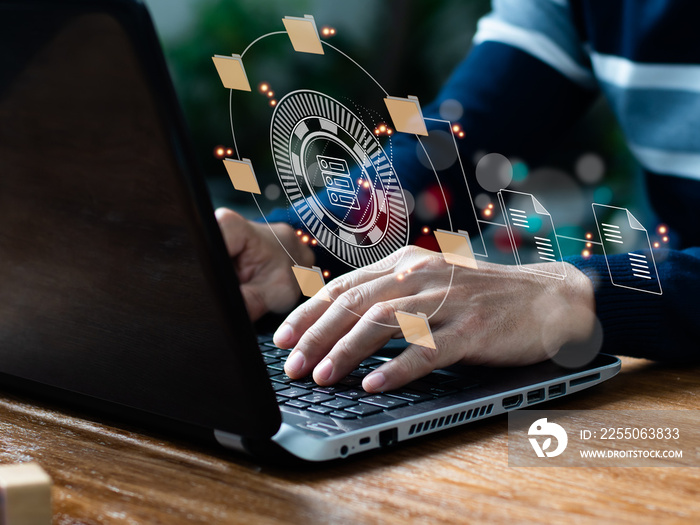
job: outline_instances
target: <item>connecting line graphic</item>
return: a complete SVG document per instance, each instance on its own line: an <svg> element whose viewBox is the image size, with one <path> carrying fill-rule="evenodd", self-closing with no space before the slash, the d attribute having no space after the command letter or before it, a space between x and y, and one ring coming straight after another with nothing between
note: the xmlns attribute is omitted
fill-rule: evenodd
<svg viewBox="0 0 700 525"><path fill-rule="evenodd" d="M570 240L580 242L586 244L591 244L595 245L602 246L602 243L597 241L582 239L577 238L564 235L556 234L556 237ZM500 227L506 228L507 226L501 223L497 223L480 219L478 222L484 224ZM481 256L475 253L474 256Z"/></svg>
<svg viewBox="0 0 700 525"><path fill-rule="evenodd" d="M557 234L556 237L561 238L567 239L569 240L576 241L588 244L593 244L597 245L602 246L602 243L597 241L581 239L576 238Z"/></svg>

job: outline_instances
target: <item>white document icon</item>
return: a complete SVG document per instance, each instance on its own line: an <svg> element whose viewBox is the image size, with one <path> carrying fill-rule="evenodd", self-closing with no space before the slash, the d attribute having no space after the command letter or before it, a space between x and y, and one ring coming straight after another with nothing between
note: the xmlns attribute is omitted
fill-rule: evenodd
<svg viewBox="0 0 700 525"><path fill-rule="evenodd" d="M641 224L626 208L621 208L593 203L592 206L612 284L621 287L661 295L662 291L652 250L647 230ZM622 268L616 265L612 269L608 258L614 254L624 254L628 263Z"/></svg>
<svg viewBox="0 0 700 525"><path fill-rule="evenodd" d="M533 195L505 189L498 192L498 197L506 223L518 268L522 271L559 279L564 279L566 275L566 268L562 260L562 256L551 215ZM552 263L545 269L526 266L535 263Z"/></svg>

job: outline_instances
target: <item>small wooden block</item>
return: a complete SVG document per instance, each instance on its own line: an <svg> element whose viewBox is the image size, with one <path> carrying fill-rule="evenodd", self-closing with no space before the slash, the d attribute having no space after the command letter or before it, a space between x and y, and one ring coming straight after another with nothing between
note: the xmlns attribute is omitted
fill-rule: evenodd
<svg viewBox="0 0 700 525"><path fill-rule="evenodd" d="M36 463L25 463L21 464L0 466L0 525L51 525L52 521L51 488L51 479L45 471Z"/></svg>

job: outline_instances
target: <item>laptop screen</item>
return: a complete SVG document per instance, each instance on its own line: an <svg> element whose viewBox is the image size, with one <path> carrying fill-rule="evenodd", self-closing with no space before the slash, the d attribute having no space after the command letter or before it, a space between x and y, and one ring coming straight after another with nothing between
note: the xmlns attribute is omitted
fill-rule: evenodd
<svg viewBox="0 0 700 525"><path fill-rule="evenodd" d="M210 249L224 261L223 244L212 230L215 220L201 185L183 167L187 158L171 87L145 10L129 3L104 2L110 9L84 8L32 2L0 3L0 158L0 373L160 414L189 423L248 435L273 433L280 422L273 416L249 423L264 404L275 414L274 399L256 353L234 350L233 337L248 351L254 346L254 336L240 299L216 297L212 265ZM238 402L241 382L257 385L258 404ZM211 217L198 218L191 191L196 188L199 208ZM236 282L228 275L230 288Z"/></svg>

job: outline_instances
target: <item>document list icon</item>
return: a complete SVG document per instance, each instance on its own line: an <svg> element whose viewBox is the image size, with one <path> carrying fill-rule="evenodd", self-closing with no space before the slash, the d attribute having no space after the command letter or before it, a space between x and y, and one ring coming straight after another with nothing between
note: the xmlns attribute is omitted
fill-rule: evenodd
<svg viewBox="0 0 700 525"><path fill-rule="evenodd" d="M533 195L510 190L502 190L497 193L506 222L517 265L521 271L543 275L554 278L561 279L566 278L566 271L551 215ZM556 263L548 265L546 269L527 266L536 263Z"/></svg>
<svg viewBox="0 0 700 525"><path fill-rule="evenodd" d="M652 250L647 230L641 224L628 209L594 203L592 206L612 284L616 286L661 295L662 291ZM617 256L611 261L613 255Z"/></svg>

